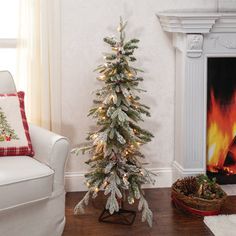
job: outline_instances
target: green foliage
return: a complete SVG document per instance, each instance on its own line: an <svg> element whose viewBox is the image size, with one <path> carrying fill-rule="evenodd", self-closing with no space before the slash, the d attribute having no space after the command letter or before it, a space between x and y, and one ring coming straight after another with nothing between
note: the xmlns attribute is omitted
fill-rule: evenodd
<svg viewBox="0 0 236 236"><path fill-rule="evenodd" d="M205 175L200 175L196 177L197 182L199 186L199 188L197 192L198 197L199 197L210 200L215 199L221 198L224 194L224 193L217 183L216 182L216 178L211 179L209 178Z"/></svg>
<svg viewBox="0 0 236 236"><path fill-rule="evenodd" d="M86 163L90 166L90 171L85 175L89 191L75 208L75 213L80 213L88 203L90 195L95 198L98 191L103 190L107 198L106 208L112 215L115 211L119 211L119 199L125 200L125 194L129 204L133 204L135 200L139 200L139 205L138 209L142 212L142 220L147 221L150 226L152 225L152 213L145 198L142 188L142 184L154 184L152 173L143 167L142 159L145 157L140 151L141 146L151 141L153 135L148 131L139 126L138 122L143 121L143 115L150 117L149 107L141 103L138 94L145 91L139 88L139 83L144 79L137 74L143 70L130 66L130 63L136 60L134 52L138 47L139 39L132 39L125 42L125 35L124 31L126 24L121 20L118 28L119 38L111 37L104 38L104 42L108 44L111 48L111 52L104 55L105 63L98 66L96 70L99 74L98 79L103 85L103 87L95 91L96 99L94 99L94 105L90 110L88 115L97 120L97 131L90 133L87 138L90 142L89 144L80 148L76 148L71 151L78 155L81 152L90 152L92 156Z"/></svg>

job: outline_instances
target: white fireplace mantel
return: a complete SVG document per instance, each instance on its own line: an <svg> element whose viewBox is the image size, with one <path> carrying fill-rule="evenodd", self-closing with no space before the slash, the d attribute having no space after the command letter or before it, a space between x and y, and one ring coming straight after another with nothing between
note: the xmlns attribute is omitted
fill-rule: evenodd
<svg viewBox="0 0 236 236"><path fill-rule="evenodd" d="M170 32L175 33L173 32L180 33L197 33L224 32L228 33L231 32L236 32L236 13L231 13L227 12L223 13L205 12L202 13L198 12L163 12L158 14L159 19L164 31Z"/></svg>
<svg viewBox="0 0 236 236"><path fill-rule="evenodd" d="M157 14L164 32L165 31L173 34L173 45L175 49L176 65L175 92L175 153L173 165L174 174L174 178L198 174L206 172L206 131L207 75L207 57L236 57L236 12L208 12L199 13L190 12L162 12Z"/></svg>

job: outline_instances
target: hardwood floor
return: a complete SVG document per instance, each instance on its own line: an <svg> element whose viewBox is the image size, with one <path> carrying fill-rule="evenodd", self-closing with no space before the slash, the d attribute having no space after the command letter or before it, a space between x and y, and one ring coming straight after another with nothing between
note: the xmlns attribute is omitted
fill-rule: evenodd
<svg viewBox="0 0 236 236"><path fill-rule="evenodd" d="M149 202L150 207L154 213L153 227L149 228L147 224L141 222L141 214L138 212L135 222L132 226L119 225L103 223L98 223L98 218L104 206L104 199L101 193L96 200L91 202L89 206L87 207L84 215L76 216L73 215L73 209L76 204L82 197L85 193L67 193L66 200L66 214L67 220L63 236L160 236L180 236L206 236L213 235L203 222L203 218L184 213L174 207L170 200L170 189L164 188L159 189L146 189L146 196ZM236 214L236 196L229 196L221 214ZM135 209L135 206L131 206L133 207L128 209Z"/></svg>

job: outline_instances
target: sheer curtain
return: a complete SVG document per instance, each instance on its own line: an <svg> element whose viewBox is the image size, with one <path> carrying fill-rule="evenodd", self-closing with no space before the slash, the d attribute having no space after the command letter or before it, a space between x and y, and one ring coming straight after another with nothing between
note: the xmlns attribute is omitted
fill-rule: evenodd
<svg viewBox="0 0 236 236"><path fill-rule="evenodd" d="M61 123L61 69L60 40L61 36L60 31L60 0L20 0L20 9L19 30L17 48L17 76L16 81L18 90L23 90L26 94L26 109L29 121L33 123L56 132L60 133Z"/></svg>

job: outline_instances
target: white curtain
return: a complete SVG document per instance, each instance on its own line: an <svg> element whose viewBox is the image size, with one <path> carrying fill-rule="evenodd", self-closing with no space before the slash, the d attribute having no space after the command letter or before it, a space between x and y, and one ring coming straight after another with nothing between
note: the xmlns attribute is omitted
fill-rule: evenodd
<svg viewBox="0 0 236 236"><path fill-rule="evenodd" d="M17 70L17 76L16 81L18 90L23 90L26 94L26 110L29 121L33 123L56 132L60 133L61 123L61 69L60 40L61 36L60 31L60 0L20 0L20 11L19 28L17 52L17 59L18 63Z"/></svg>

